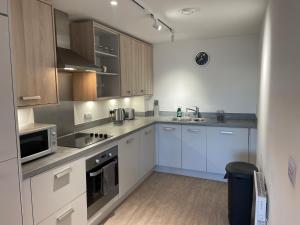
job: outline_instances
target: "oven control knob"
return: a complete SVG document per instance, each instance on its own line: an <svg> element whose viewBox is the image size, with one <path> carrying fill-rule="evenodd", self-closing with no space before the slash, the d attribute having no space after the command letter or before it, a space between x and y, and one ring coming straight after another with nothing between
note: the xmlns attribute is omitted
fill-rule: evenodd
<svg viewBox="0 0 300 225"><path fill-rule="evenodd" d="M95 160L96 164L100 164L100 160L98 159Z"/></svg>
<svg viewBox="0 0 300 225"><path fill-rule="evenodd" d="M108 154L110 158L111 157L114 155L111 153Z"/></svg>
<svg viewBox="0 0 300 225"><path fill-rule="evenodd" d="M99 138L103 138L103 134L101 132L99 135Z"/></svg>
<svg viewBox="0 0 300 225"><path fill-rule="evenodd" d="M98 133L95 133L95 137L98 137Z"/></svg>
<svg viewBox="0 0 300 225"><path fill-rule="evenodd" d="M94 133L90 133L90 137L93 137L94 135Z"/></svg>
<svg viewBox="0 0 300 225"><path fill-rule="evenodd" d="M107 139L108 137L108 135L106 134L104 134L104 139Z"/></svg>

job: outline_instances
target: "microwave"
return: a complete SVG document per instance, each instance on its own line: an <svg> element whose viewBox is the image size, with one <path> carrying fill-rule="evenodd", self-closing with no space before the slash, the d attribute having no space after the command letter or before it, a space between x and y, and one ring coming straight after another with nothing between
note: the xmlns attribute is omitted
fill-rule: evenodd
<svg viewBox="0 0 300 225"><path fill-rule="evenodd" d="M41 157L55 152L57 148L57 130L56 125L44 124L33 124L19 129L19 135L20 145L21 163L28 162Z"/></svg>

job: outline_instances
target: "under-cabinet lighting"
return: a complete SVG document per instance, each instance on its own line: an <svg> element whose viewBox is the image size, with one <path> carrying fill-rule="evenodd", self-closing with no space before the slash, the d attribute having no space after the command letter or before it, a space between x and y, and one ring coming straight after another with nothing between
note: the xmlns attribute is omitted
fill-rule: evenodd
<svg viewBox="0 0 300 225"><path fill-rule="evenodd" d="M110 4L113 6L117 6L118 4L119 3L115 0L111 0L113 1L110 1Z"/></svg>
<svg viewBox="0 0 300 225"><path fill-rule="evenodd" d="M64 70L73 71L75 71L75 69L70 67L65 67Z"/></svg>
<svg viewBox="0 0 300 225"><path fill-rule="evenodd" d="M96 73L96 71L94 70L84 70L87 72Z"/></svg>

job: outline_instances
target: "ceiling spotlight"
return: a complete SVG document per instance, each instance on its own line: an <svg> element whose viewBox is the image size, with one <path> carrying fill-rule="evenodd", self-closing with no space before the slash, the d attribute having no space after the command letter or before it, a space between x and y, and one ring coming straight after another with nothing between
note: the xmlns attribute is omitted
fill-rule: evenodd
<svg viewBox="0 0 300 225"><path fill-rule="evenodd" d="M118 4L119 3L115 0L111 0L110 3L112 6L117 6Z"/></svg>
<svg viewBox="0 0 300 225"><path fill-rule="evenodd" d="M180 13L183 15L191 15L195 13L196 11L197 13L197 9L195 8L184 8L180 10Z"/></svg>
<svg viewBox="0 0 300 225"><path fill-rule="evenodd" d="M159 23L158 19L154 19L154 21L153 28L159 31L162 29L162 25Z"/></svg>

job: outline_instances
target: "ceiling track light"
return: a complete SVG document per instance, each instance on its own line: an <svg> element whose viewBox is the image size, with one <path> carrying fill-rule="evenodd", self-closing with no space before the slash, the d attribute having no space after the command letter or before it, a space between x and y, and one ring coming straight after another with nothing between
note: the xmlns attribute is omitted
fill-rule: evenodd
<svg viewBox="0 0 300 225"><path fill-rule="evenodd" d="M139 7L148 15L154 20L153 28L154 28L159 31L163 29L162 28L163 26L167 28L171 34L171 42L174 42L175 37L175 33L173 28L168 25L160 19L155 16L153 12L150 10L146 8L140 3L139 4L139 0L132 0L132 2L136 4Z"/></svg>
<svg viewBox="0 0 300 225"><path fill-rule="evenodd" d="M156 20L154 17L154 21L153 28L159 31L162 30L162 26L159 22L157 18Z"/></svg>

